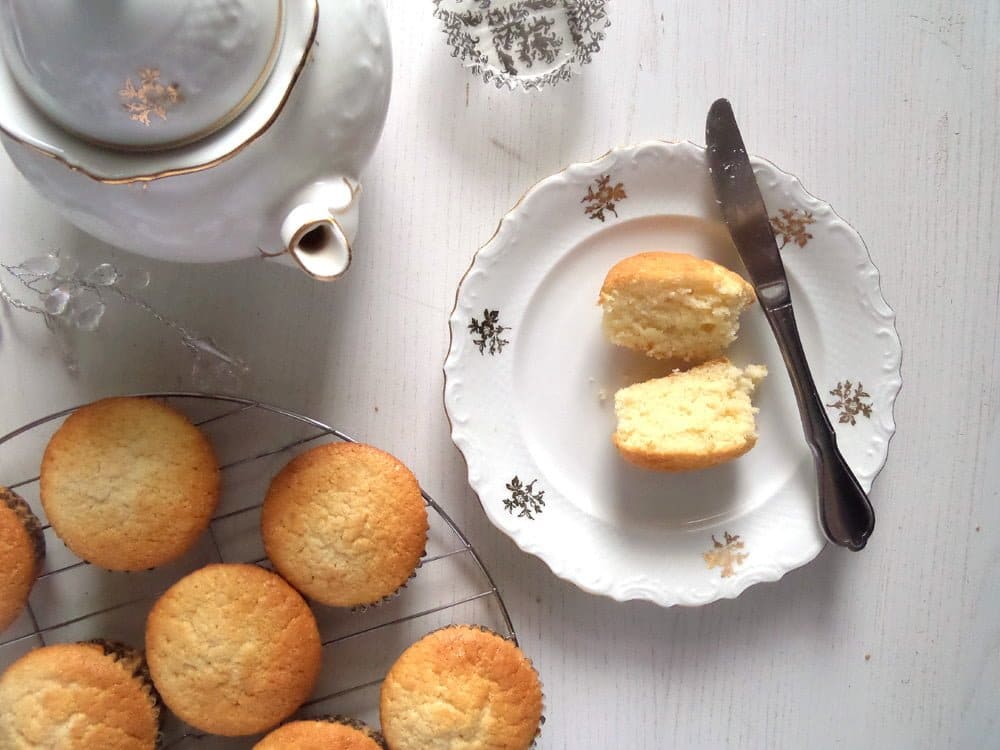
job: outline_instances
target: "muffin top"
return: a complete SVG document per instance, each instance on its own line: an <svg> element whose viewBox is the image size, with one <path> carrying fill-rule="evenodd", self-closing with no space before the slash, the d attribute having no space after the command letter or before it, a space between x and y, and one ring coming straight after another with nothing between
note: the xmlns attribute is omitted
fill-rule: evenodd
<svg viewBox="0 0 1000 750"><path fill-rule="evenodd" d="M152 679L167 706L184 721L202 730L232 737L268 730L294 712L309 697L318 676L321 662L321 645L316 621L306 602L280 576L254 565L213 563L186 576L165 592L151 610L146 623L146 649Z"/></svg>
<svg viewBox="0 0 1000 750"><path fill-rule="evenodd" d="M40 480L41 500L52 527L71 550L83 559L110 570L140 570L162 565L185 553L208 526L219 498L219 471L214 453L206 437L181 414L155 400L143 398L111 398L86 406L73 413L53 436L44 453Z"/></svg>
<svg viewBox="0 0 1000 750"><path fill-rule="evenodd" d="M542 720L542 693L539 678L530 662L515 644L490 631L472 626L453 626L433 632L415 643L400 656L386 677L381 690L380 712L383 734L392 750L453 750L457 748L478 748L494 750L523 750L533 744Z"/></svg>
<svg viewBox="0 0 1000 750"><path fill-rule="evenodd" d="M601 296L606 296L614 291L642 282L649 281L675 288L681 287L696 293L713 293L742 298L746 303L755 301L755 293L751 284L738 274L715 262L686 253L661 251L646 251L629 256L616 263L608 272L602 285Z"/></svg>
<svg viewBox="0 0 1000 750"><path fill-rule="evenodd" d="M351 606L375 603L399 589L413 573L425 549L428 527L426 507L416 478L408 468L390 454L368 445L349 443L328 443L295 457L273 480L263 507L261 525L265 548L276 569L304 594L321 603L337 606Z"/></svg>
<svg viewBox="0 0 1000 750"><path fill-rule="evenodd" d="M255 745L253 750L388 750L381 735L359 721L338 716L296 721L283 725L266 736Z"/></svg>
<svg viewBox="0 0 1000 750"><path fill-rule="evenodd" d="M610 269L601 288L599 301L603 309L602 328L611 342L656 358L692 363L701 362L718 357L735 341L740 327L740 314L757 299L753 287L738 274L714 262L683 253L659 252L643 252L621 260Z"/></svg>
<svg viewBox="0 0 1000 750"><path fill-rule="evenodd" d="M8 488L0 487L0 632L8 627L17 617L25 606L32 586L37 576L44 557L45 543L40 523L22 498Z"/></svg>
<svg viewBox="0 0 1000 750"><path fill-rule="evenodd" d="M100 748L104 750L153 750L157 744L160 728L159 702L147 676L140 652L118 644L93 642L52 645L31 651L9 667L0 678L0 746L6 750L37 750L41 748Z"/></svg>

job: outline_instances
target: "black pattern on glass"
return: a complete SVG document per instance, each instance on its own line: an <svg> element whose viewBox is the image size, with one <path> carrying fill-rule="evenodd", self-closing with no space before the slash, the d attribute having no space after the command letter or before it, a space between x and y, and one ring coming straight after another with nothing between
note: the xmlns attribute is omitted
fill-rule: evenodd
<svg viewBox="0 0 1000 750"><path fill-rule="evenodd" d="M515 76L521 72L515 62L523 63L524 68L532 68L535 62L553 63L562 49L565 40L554 32L555 21L551 17L536 12L553 9L558 0L526 0L501 8L487 10L487 21L492 33L492 43L505 73Z"/></svg>
<svg viewBox="0 0 1000 750"><path fill-rule="evenodd" d="M468 9L458 11L443 8L444 0L435 0L435 17L442 21L448 44L452 49L452 56L458 58L486 82L493 81L498 88L515 86L518 80L525 88L534 89L571 77L574 66L589 63L605 37L604 30L609 24L604 0L468 0ZM539 74L534 73L539 64L556 67ZM557 28L568 28L570 37L566 39ZM496 54L497 64L490 63L490 51ZM565 27L559 22L565 18Z"/></svg>

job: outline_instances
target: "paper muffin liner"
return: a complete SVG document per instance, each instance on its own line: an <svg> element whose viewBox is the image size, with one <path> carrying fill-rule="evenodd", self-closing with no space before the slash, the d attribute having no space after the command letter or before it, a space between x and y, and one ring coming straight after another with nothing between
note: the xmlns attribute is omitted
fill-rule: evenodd
<svg viewBox="0 0 1000 750"><path fill-rule="evenodd" d="M599 50L610 22L606 8L607 0L434 0L434 15L441 23L453 56L475 75L499 88L537 90L570 78L589 62Z"/></svg>
<svg viewBox="0 0 1000 750"><path fill-rule="evenodd" d="M20 495L4 487L0 487L0 501L13 511L22 523L30 538L34 549L36 566L36 577L41 568L46 552L46 545L41 523L28 504Z"/></svg>
<svg viewBox="0 0 1000 750"><path fill-rule="evenodd" d="M131 673L131 677L139 682L151 705L156 718L158 732L155 747L160 748L163 743L163 725L165 718L164 705L151 677L143 651L122 642L100 639L92 639L81 643L97 645L102 648L105 655L111 657L125 669Z"/></svg>
<svg viewBox="0 0 1000 750"><path fill-rule="evenodd" d="M404 582L392 592L373 602L351 606L349 610L360 614L382 606L387 603L396 599L416 576L422 566L427 555L427 546L430 536L430 521L429 516L428 507L425 503L425 512L427 512L428 522L428 527L425 533L425 540L424 547L413 570Z"/></svg>
<svg viewBox="0 0 1000 750"><path fill-rule="evenodd" d="M397 598L415 577L422 566L425 558L427 554L425 546L414 569L403 583L392 592L373 602L356 605L350 607L350 611L355 612L360 614L379 607Z"/></svg>
<svg viewBox="0 0 1000 750"><path fill-rule="evenodd" d="M538 671L531 660L513 637L501 634L492 629L480 624L468 623L454 623L431 630L419 639L415 643L438 632L453 629L474 629L495 636L503 640L513 643L534 673L538 681L541 698L541 708L539 721L534 738L530 747L535 748L546 720L545 712L546 708L544 684Z"/></svg>
<svg viewBox="0 0 1000 750"><path fill-rule="evenodd" d="M362 721L352 717L336 714L315 717L311 717L303 721L320 721L343 725L359 731L363 733L377 744L384 750L390 750L382 734Z"/></svg>

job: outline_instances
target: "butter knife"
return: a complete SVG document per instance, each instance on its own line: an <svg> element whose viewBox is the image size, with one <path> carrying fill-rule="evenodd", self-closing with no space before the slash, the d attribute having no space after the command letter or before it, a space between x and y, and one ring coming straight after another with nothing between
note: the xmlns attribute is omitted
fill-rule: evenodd
<svg viewBox="0 0 1000 750"><path fill-rule="evenodd" d="M864 491L838 449L836 436L814 382L802 347L793 312L791 296L783 264L766 209L730 104L726 99L719 99L710 107L706 127L708 164L717 200L734 242L757 293L758 299L782 353L798 404L806 440L813 455L818 479L818 507L821 526L829 541L856 551L863 549L874 528L874 511Z"/></svg>

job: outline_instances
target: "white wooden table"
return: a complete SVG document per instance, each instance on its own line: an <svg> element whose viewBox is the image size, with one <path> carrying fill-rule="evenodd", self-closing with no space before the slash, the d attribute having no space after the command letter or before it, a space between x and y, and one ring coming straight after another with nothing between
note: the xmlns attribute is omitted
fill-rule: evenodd
<svg viewBox="0 0 1000 750"><path fill-rule="evenodd" d="M364 225L349 278L327 286L257 261L225 266L171 266L113 251L72 228L33 192L5 158L0 159L0 260L9 264L54 248L90 261L106 257L153 272L147 300L246 357L251 369L242 393L310 414L401 456L469 534L497 578L523 643L544 678L547 713L541 748L988 747L997 743L1000 688L1000 389L998 349L1000 242L1000 3L995 0L759 0L753 3L682 0L617 0L605 49L576 81L536 96L497 91L472 79L450 58L426 0L388 0L395 46L395 90L384 137L367 171ZM703 140L704 112L720 94L733 99L751 149L801 177L806 188L829 201L866 238L902 335L904 388L896 407L897 435L872 497L880 519L874 539L861 555L828 548L813 564L731 600L694 610L664 610L642 603L621 604L588 595L560 580L491 527L467 486L463 461L450 442L441 396L448 316L458 280L501 216L530 184L571 162L590 159L614 146L649 138ZM68 374L40 318L0 308L0 433L58 408L114 393L191 388L190 360L171 333L132 309L114 307L97 333L80 336L80 375Z"/></svg>

